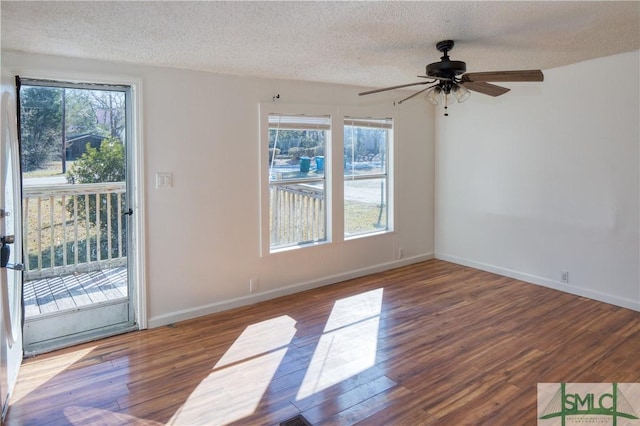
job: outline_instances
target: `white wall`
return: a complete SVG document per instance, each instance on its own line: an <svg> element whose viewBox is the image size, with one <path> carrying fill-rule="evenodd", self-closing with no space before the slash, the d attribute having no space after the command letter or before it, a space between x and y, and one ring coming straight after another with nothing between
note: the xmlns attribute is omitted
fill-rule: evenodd
<svg viewBox="0 0 640 426"><path fill-rule="evenodd" d="M434 248L434 125L433 110L420 101L393 108L393 94L359 98L355 87L224 76L210 73L2 52L3 74L18 74L24 77L49 73L52 79L70 75L85 78L122 76L141 80L146 199L146 272L149 325L156 326L191 317L432 257ZM258 103L272 100L279 93L283 102L348 106L375 106L395 116L396 220L395 232L386 235L329 244L260 257ZM172 189L155 189L155 172L173 172ZM259 294L249 294L249 278L259 278ZM395 255L401 246L405 257L399 261Z"/></svg>
<svg viewBox="0 0 640 426"><path fill-rule="evenodd" d="M475 93L467 103L450 107L450 117L442 117L441 111L436 111L436 257L495 272L634 309L640 310L639 175L640 163L639 98L640 59L637 51L545 71L544 83L506 84L514 89L503 97L491 98ZM561 271L569 271L569 285L561 283Z"/></svg>

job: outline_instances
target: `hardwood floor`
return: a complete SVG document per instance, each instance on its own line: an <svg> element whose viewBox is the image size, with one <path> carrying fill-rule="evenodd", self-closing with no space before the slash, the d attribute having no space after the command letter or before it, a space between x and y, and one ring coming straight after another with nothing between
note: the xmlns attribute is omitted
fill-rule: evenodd
<svg viewBox="0 0 640 426"><path fill-rule="evenodd" d="M28 359L23 365L6 421L7 425L73 424L274 425L301 413L312 425L536 425L536 383L579 382L640 383L640 313L445 262L433 260L169 326L124 335Z"/></svg>

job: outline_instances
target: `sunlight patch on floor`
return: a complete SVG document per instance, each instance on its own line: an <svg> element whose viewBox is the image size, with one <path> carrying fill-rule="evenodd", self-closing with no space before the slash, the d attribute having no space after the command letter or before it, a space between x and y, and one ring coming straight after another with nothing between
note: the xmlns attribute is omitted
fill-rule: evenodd
<svg viewBox="0 0 640 426"><path fill-rule="evenodd" d="M297 395L297 400L303 399L332 386L371 367L375 364L380 317L383 295L383 289L381 288L336 301L308 368L303 381Z"/></svg>
<svg viewBox="0 0 640 426"><path fill-rule="evenodd" d="M106 410L92 407L74 406L64 407L64 413L70 425L89 425L93 424L106 425L123 425L128 424L140 426L160 426L164 424L144 419L122 413L116 413Z"/></svg>
<svg viewBox="0 0 640 426"><path fill-rule="evenodd" d="M16 387L11 399L11 404L15 404L30 393L47 384L51 380L68 368L79 362L90 354L95 348L95 346L85 348L63 353L64 354L50 356L46 355L41 358L27 361L29 367L22 367L30 370L30 380L21 380L20 385ZM35 374L32 372L41 372L41 374Z"/></svg>
<svg viewBox="0 0 640 426"><path fill-rule="evenodd" d="M195 424L221 425L236 421L252 414L256 409L287 351L288 346L296 333L295 322L290 316L282 316L255 324L246 328L215 366L212 373L201 382L173 417L169 423L178 425Z"/></svg>

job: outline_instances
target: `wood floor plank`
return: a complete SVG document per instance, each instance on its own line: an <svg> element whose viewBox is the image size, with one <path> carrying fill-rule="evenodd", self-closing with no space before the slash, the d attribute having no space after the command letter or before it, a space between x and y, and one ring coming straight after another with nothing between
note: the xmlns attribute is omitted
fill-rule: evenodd
<svg viewBox="0 0 640 426"><path fill-rule="evenodd" d="M640 382L640 313L443 261L432 260L151 330L131 333L31 358L24 361L5 424L198 424L275 425L301 412L313 425L501 425L536 424L536 385L543 382ZM107 297L98 282L85 282L89 289L86 297ZM107 276L107 294L118 286Z"/></svg>

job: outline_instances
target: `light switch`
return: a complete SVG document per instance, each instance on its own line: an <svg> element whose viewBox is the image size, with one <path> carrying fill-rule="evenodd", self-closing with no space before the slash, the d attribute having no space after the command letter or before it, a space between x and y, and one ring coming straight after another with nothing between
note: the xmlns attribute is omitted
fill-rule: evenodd
<svg viewBox="0 0 640 426"><path fill-rule="evenodd" d="M172 173L169 173L163 172L161 173L156 173L156 188L159 189L167 188L171 188L173 182Z"/></svg>

